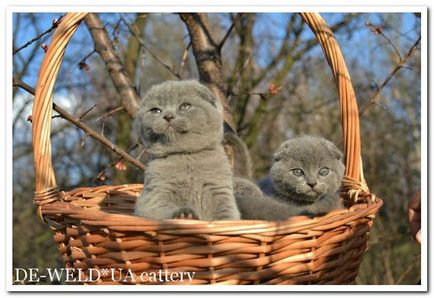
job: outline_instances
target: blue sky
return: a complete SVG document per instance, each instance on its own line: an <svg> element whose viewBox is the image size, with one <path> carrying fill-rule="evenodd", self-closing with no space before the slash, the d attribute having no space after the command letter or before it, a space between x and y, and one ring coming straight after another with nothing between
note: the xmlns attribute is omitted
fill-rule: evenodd
<svg viewBox="0 0 434 298"><path fill-rule="evenodd" d="M368 45L378 43L377 36L371 33L367 27L357 27L349 40L344 36L339 34L338 39L341 45L342 50L346 59L357 58L361 63L366 62L366 66L374 67L373 72L381 74L382 69L376 69L375 60L371 57L376 55ZM74 37L75 39L87 41L82 43L79 48L72 49L68 49L69 52L76 53L82 53L83 57L93 49L93 45L89 38L89 34L83 24ZM398 28L402 32L407 32L406 37L409 43L417 39L414 29L415 17L410 13L402 13L402 28ZM277 24L281 24L272 35L278 37L283 37L287 15L282 13L269 13L260 17L271 20ZM60 17L61 13L36 13L35 19L40 32L44 31L51 26L52 19ZM28 23L22 25L15 41L16 46L22 45L37 35L30 24ZM36 76L38 68L43 56L43 52L41 49L35 62L31 67L32 76L24 78L30 85L34 86L36 82ZM361 15L366 22L369 21L375 24L381 24L383 18L387 18L387 14L366 13ZM342 13L323 13L322 15L328 24L332 24L341 19L343 15ZM118 17L118 13L113 14L102 14L101 17L104 22L113 23ZM267 22L258 22L254 30L258 34L265 30L270 30L267 26ZM31 46L21 51L24 59L32 47ZM314 55L320 54L320 48L316 47L311 54ZM312 38L311 32L306 31L304 38ZM52 35L49 35L41 41L48 43ZM14 13L13 18L14 25L19 13ZM402 45L404 49L408 48L408 44ZM229 26L229 22L224 22L224 26ZM367 47L359 47L366 42ZM173 14L173 18L176 20L177 16ZM277 31L279 27L283 29L279 32ZM79 56L75 58L79 61ZM392 36L392 42L394 41Z"/></svg>
<svg viewBox="0 0 434 298"><path fill-rule="evenodd" d="M386 77L390 70L383 67L384 51L376 51L380 45L392 49L382 37L374 35L364 24L369 21L374 24L383 24L388 15L387 13L363 13L361 17L362 21L355 26L350 37L346 32L338 32L337 37L347 62L355 59L361 65L376 75L376 79L380 81ZM399 13L402 19L401 28L386 28L386 32L393 43L397 45L402 55L418 37L415 29L415 16L411 13ZM284 35L289 13L265 13L259 17L261 21L257 22L255 26L254 34L259 35L271 30L269 24L273 24L272 34L276 39L276 45L279 46L279 41ZM86 27L82 24L73 39L80 42L71 43L67 48L65 59L73 59L76 63L93 50L93 43ZM27 18L19 29L15 43L17 47L22 45L37 35L30 23L31 19ZM60 17L63 13L36 13L34 20L40 33L48 29L51 25L53 19ZM30 66L29 74L22 79L32 86L36 85L37 76L44 54L43 50L39 49L35 60ZM109 25L108 30L111 35L112 27L119 18L119 13L105 13L100 15L103 22ZM345 15L341 13L322 13L323 18L330 24L334 24ZM62 70L66 74L66 78L75 77L80 79L81 73L76 66L74 69ZM25 60L34 45L32 45L18 53L22 57L14 60L19 64L21 59ZM264 51L264 55L260 51L256 61L259 65L268 63L269 58ZM179 19L177 15L167 14L166 17L168 25L177 24ZM319 46L309 52L310 56L323 55ZM231 25L228 17L222 17L222 25L227 28ZM313 38L313 34L307 30L303 34L303 38L308 39ZM16 19L21 16L17 13L13 13L13 30L15 30ZM43 38L42 42L49 44L51 37L51 33ZM133 19L133 14L122 14L128 19ZM396 33L404 31L404 38ZM355 70L349 69L350 73ZM179 20L178 24L183 25Z"/></svg>

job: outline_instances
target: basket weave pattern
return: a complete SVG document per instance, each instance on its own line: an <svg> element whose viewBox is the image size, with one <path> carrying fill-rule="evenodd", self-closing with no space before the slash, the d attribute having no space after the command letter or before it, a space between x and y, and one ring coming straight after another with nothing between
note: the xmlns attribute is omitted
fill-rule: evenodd
<svg viewBox="0 0 434 298"><path fill-rule="evenodd" d="M58 191L52 166L50 137L53 89L66 46L86 13L68 13L58 27L42 64L37 86L33 114L33 140L35 159L36 182L35 203L38 207L38 213L54 231L54 237L67 267L86 269L92 268L100 274L96 284L129 283L154 283L140 278L141 274L165 270L169 272L195 272L194 278L190 284L348 284L354 282L366 245L370 228L382 201L371 194L365 183L361 166L359 122L356 101L350 78L336 40L319 14L311 13L301 13L302 17L316 35L333 73L339 96L346 162L346 169L342 197L352 207L334 211L324 216L313 218L299 216L280 222L239 220L210 222L186 220L170 220L159 222L131 216L135 201L143 188L141 184L111 186L85 187L66 192ZM133 278L123 280L122 275L128 270L133 273ZM114 269L114 276L101 274L105 269ZM157 281L165 285L171 281ZM182 283L190 283L188 279Z"/></svg>

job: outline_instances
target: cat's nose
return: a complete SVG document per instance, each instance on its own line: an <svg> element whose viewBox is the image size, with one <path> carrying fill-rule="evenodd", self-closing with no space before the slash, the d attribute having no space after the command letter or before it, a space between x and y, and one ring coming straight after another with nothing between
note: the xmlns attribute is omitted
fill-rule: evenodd
<svg viewBox="0 0 434 298"><path fill-rule="evenodd" d="M317 184L317 182L315 181L311 181L306 183L312 188L316 186Z"/></svg>
<svg viewBox="0 0 434 298"><path fill-rule="evenodd" d="M176 117L173 115L173 114L169 113L166 114L162 117L168 122L172 122L170 121Z"/></svg>

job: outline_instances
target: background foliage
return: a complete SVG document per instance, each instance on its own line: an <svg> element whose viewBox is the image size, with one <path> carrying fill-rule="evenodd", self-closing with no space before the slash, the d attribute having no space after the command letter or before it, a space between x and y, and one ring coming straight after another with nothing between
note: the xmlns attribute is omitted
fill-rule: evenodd
<svg viewBox="0 0 434 298"><path fill-rule="evenodd" d="M371 239L357 280L358 284L415 284L420 278L420 247L411 238L406 215L407 202L420 187L421 120L421 69L418 39L421 33L420 15L413 13L349 14L335 13L323 15L335 33L344 53L360 107L367 107L361 118L362 144L365 177L372 192L385 201L371 233ZM336 92L329 68L309 29L297 14L248 14L223 13L208 15L215 40L225 39L221 54L226 91L238 133L248 145L253 161L255 178L259 179L267 173L274 149L283 141L294 136L305 134L321 135L341 145L341 133ZM186 29L178 14L114 13L99 15L135 87L141 94L152 85L167 80L198 78L198 72ZM94 51L93 42L86 26L82 24L68 48L56 86L54 101L87 124L127 151L136 142L130 136L131 122L99 56ZM13 267L63 267L50 230L38 220L33 206L34 178L31 139L31 124L28 120L34 97L19 87L13 88ZM144 175L125 161L109 167L118 157L59 116L53 120L53 157L59 188L65 190L86 185L130 183L141 183ZM13 74L15 78L34 87L44 53L42 44L50 44L50 32L13 55ZM13 17L13 45L15 49L47 30L61 14L35 13L15 13ZM138 157L141 148L132 150L129 154Z"/></svg>

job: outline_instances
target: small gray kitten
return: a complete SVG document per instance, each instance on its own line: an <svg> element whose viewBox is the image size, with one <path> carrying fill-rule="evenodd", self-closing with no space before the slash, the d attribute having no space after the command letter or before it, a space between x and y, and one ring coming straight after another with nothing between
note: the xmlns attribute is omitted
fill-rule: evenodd
<svg viewBox="0 0 434 298"><path fill-rule="evenodd" d="M184 218L206 220L235 220L240 218L233 193L232 172L222 144L223 136L223 128L222 107L208 88L195 81L169 81L152 87L144 97L136 117L135 128L145 147L152 156L145 172L144 190L137 200L135 207L135 215L151 219L160 220L172 218Z"/></svg>
<svg viewBox="0 0 434 298"><path fill-rule="evenodd" d="M342 208L343 206L338 194L344 173L345 167L341 160L343 155L334 144L322 138L309 136L305 136L286 141L278 148L273 157L273 163L268 177L259 183L263 193L256 185L244 179L235 179L234 187L238 205L244 219L282 220L295 215L306 215L313 216L327 213L335 209Z"/></svg>

